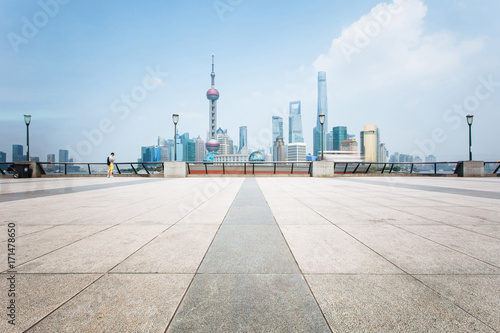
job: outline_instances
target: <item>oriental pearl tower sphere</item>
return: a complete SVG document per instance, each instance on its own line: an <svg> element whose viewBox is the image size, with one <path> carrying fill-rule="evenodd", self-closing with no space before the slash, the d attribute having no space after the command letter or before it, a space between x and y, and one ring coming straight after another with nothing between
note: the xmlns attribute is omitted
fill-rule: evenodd
<svg viewBox="0 0 500 333"><path fill-rule="evenodd" d="M215 81L214 58L214 54L212 54L212 63L211 84L211 88L207 92L207 98L209 101L209 129L210 135L209 139L206 144L206 148L208 152L212 154L216 154L219 149L220 145L216 139L217 121L217 101L220 95L217 89L215 89Z"/></svg>

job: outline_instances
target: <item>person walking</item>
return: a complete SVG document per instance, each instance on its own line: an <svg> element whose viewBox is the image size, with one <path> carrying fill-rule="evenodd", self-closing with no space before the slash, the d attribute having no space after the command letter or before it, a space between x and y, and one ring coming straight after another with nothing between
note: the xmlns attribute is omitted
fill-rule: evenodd
<svg viewBox="0 0 500 333"><path fill-rule="evenodd" d="M114 157L114 153L113 152L108 156L107 161L108 169L107 178L113 178L114 163L115 159Z"/></svg>

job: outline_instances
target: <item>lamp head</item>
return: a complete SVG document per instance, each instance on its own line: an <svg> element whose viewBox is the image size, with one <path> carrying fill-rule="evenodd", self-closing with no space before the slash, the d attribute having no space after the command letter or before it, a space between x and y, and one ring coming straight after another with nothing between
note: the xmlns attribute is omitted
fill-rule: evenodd
<svg viewBox="0 0 500 333"><path fill-rule="evenodd" d="M177 114L173 114L172 117L173 122L176 126L179 120L179 115Z"/></svg>
<svg viewBox="0 0 500 333"><path fill-rule="evenodd" d="M29 126L31 121L31 118L32 116L28 114L25 114L24 117L25 122L27 126Z"/></svg>
<svg viewBox="0 0 500 333"><path fill-rule="evenodd" d="M473 117L475 116L470 114L466 116L468 125L471 126L473 122Z"/></svg>
<svg viewBox="0 0 500 333"><path fill-rule="evenodd" d="M319 115L319 120L321 125L323 125L325 122L325 113L324 115L323 113Z"/></svg>

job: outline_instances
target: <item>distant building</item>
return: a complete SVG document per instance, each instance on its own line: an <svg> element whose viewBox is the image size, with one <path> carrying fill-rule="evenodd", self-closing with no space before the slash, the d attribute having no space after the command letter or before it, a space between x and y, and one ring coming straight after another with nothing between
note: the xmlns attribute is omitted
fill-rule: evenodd
<svg viewBox="0 0 500 333"><path fill-rule="evenodd" d="M182 161L188 161L190 162L195 161L196 156L195 155L195 141L189 138L189 133L184 133L180 138L183 149L183 157Z"/></svg>
<svg viewBox="0 0 500 333"><path fill-rule="evenodd" d="M220 146L219 147L218 153L221 155L229 155L234 154L234 148L233 141L229 136L227 133L227 129L223 130L219 127L216 134L216 138Z"/></svg>
<svg viewBox="0 0 500 333"><path fill-rule="evenodd" d="M168 145L165 145L160 147L160 160L161 162L165 162L170 161L170 149ZM167 143L166 141L165 143Z"/></svg>
<svg viewBox="0 0 500 333"><path fill-rule="evenodd" d="M325 140L326 142L325 149L326 151L330 151L334 150L333 147L333 132L331 131L327 133L326 132L326 136Z"/></svg>
<svg viewBox="0 0 500 333"><path fill-rule="evenodd" d="M388 152L386 148L385 143L381 143L379 144L378 155L378 161L376 162L382 163L386 163L388 159Z"/></svg>
<svg viewBox="0 0 500 333"><path fill-rule="evenodd" d="M17 162L24 161L25 159L23 153L23 145L12 144L12 160L13 162Z"/></svg>
<svg viewBox="0 0 500 333"><path fill-rule="evenodd" d="M63 163L68 162L69 158L69 154L68 150L59 149L59 163Z"/></svg>
<svg viewBox="0 0 500 333"><path fill-rule="evenodd" d="M277 137L281 137L284 138L283 127L283 118L278 116L273 116L272 119L272 140L273 144L275 142Z"/></svg>
<svg viewBox="0 0 500 333"><path fill-rule="evenodd" d="M369 162L378 162L378 150L380 142L379 136L379 132L376 125L365 125L364 130L360 132L360 137L361 141L360 150L361 155L364 159L364 161Z"/></svg>
<svg viewBox="0 0 500 333"><path fill-rule="evenodd" d="M296 143L291 143L289 144L287 149L288 161L306 161L306 145L305 143L295 142Z"/></svg>
<svg viewBox="0 0 500 333"><path fill-rule="evenodd" d="M161 147L162 146L166 146L168 145L167 140L163 138L160 136L158 136L158 141L157 145Z"/></svg>
<svg viewBox="0 0 500 333"><path fill-rule="evenodd" d="M348 139L347 131L347 127L345 126L336 126L338 127L333 127L332 132L332 141L333 149L331 150L338 151L342 150L341 147L342 142Z"/></svg>
<svg viewBox="0 0 500 333"><path fill-rule="evenodd" d="M322 71L318 73L318 96L317 123L316 127L313 130L313 155L318 156L321 154L322 147L323 147L323 151L326 150L325 138L325 134L328 130L328 114L327 91L326 76L326 72ZM319 120L319 115L324 113L325 117L323 128L323 134L321 124ZM338 148L334 148L334 150L340 150L340 144Z"/></svg>
<svg viewBox="0 0 500 333"><path fill-rule="evenodd" d="M239 149L238 154L248 154L248 141L247 130L247 126L241 126L239 129Z"/></svg>
<svg viewBox="0 0 500 333"><path fill-rule="evenodd" d="M341 144L341 151L353 151L357 152L358 150L358 144L355 140L351 139L346 139L348 140L344 140Z"/></svg>
<svg viewBox="0 0 500 333"><path fill-rule="evenodd" d="M5 170L6 169L8 168L8 165L3 163L7 162L6 157L6 153L0 151L0 168Z"/></svg>
<svg viewBox="0 0 500 333"><path fill-rule="evenodd" d="M201 138L199 135L198 137L195 141L195 161L200 162L202 162L204 157L206 153L205 146L205 142Z"/></svg>
<svg viewBox="0 0 500 333"><path fill-rule="evenodd" d="M149 162L153 162L153 150L154 146L143 146L145 147L141 147L141 159L143 163Z"/></svg>
<svg viewBox="0 0 500 333"><path fill-rule="evenodd" d="M286 159L286 147L284 141L282 137L277 137L273 144L273 151L272 160L275 161L285 161Z"/></svg>
<svg viewBox="0 0 500 333"><path fill-rule="evenodd" d="M428 155L427 157L426 155L425 162L435 163L437 160L435 156L433 155Z"/></svg>
<svg viewBox="0 0 500 333"><path fill-rule="evenodd" d="M301 101L296 101L294 102L290 102L289 109L289 143L303 143L304 141L302 131L301 108Z"/></svg>
<svg viewBox="0 0 500 333"><path fill-rule="evenodd" d="M213 160L214 164L216 162L248 162L249 160L249 155L247 154L229 154L227 155L214 155Z"/></svg>
<svg viewBox="0 0 500 333"><path fill-rule="evenodd" d="M36 163L40 162L40 161L39 157L35 156L30 156L30 161L34 162L38 162Z"/></svg>

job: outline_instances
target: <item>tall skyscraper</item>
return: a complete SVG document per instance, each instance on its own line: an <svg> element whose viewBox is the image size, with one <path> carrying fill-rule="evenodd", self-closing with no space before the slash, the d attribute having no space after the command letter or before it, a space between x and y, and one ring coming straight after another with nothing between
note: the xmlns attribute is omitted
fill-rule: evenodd
<svg viewBox="0 0 500 333"><path fill-rule="evenodd" d="M15 162L19 162L24 160L23 155L23 145L12 144L12 161Z"/></svg>
<svg viewBox="0 0 500 333"><path fill-rule="evenodd" d="M347 131L347 127L343 126L337 126L332 128L332 142L333 148L332 150L336 151L340 151L342 142L348 139Z"/></svg>
<svg viewBox="0 0 500 333"><path fill-rule="evenodd" d="M203 159L205 155L205 142L201 138L199 135L198 137L195 141L195 161L199 162L203 161Z"/></svg>
<svg viewBox="0 0 500 333"><path fill-rule="evenodd" d="M247 130L247 126L241 126L239 129L239 149L238 154L248 154L248 143Z"/></svg>
<svg viewBox="0 0 500 333"><path fill-rule="evenodd" d="M233 154L234 152L234 148L233 141L229 136L227 133L227 129L225 130L221 130L223 129L219 128L216 134L217 140L219 144L219 154L224 155Z"/></svg>
<svg viewBox="0 0 500 333"><path fill-rule="evenodd" d="M318 156L321 154L321 141L323 141L323 149L327 148L326 147L325 140L325 135L328 130L328 116L327 95L326 72L318 72L318 101L317 120L317 124L313 131L313 155ZM319 120L319 115L324 113L325 117L325 121L323 125L323 134L321 131L322 126ZM340 145L338 149L333 150L340 150Z"/></svg>
<svg viewBox="0 0 500 333"><path fill-rule="evenodd" d="M68 162L69 156L68 157L69 153L68 150L59 149L59 162L62 163Z"/></svg>
<svg viewBox="0 0 500 333"><path fill-rule="evenodd" d="M273 116L272 119L272 139L273 145L276 140L276 138L280 137L284 138L283 131L283 118L278 116Z"/></svg>
<svg viewBox="0 0 500 333"><path fill-rule="evenodd" d="M141 158L142 162L153 162L153 154L154 154L153 150L154 146L144 146L146 147L141 147Z"/></svg>
<svg viewBox="0 0 500 333"><path fill-rule="evenodd" d="M183 161L190 162L195 161L195 141L189 138L189 133L184 133L181 137L181 142L183 149Z"/></svg>
<svg viewBox="0 0 500 333"><path fill-rule="evenodd" d="M382 163L386 163L388 158L388 152L386 148L385 143L380 143L378 147L378 153L377 162Z"/></svg>
<svg viewBox="0 0 500 333"><path fill-rule="evenodd" d="M376 125L365 125L364 130L360 132L360 139L361 143L360 148L360 152L362 156L366 162L378 162L378 150L380 142L380 138L378 129L377 129Z"/></svg>
<svg viewBox="0 0 500 333"><path fill-rule="evenodd" d="M273 161L285 161L286 159L286 147L284 141L282 137L277 137L273 144Z"/></svg>
<svg viewBox="0 0 500 333"><path fill-rule="evenodd" d="M294 102L290 102L289 109L289 143L297 143L295 142L303 143L304 141L302 132L301 109L301 101L296 101Z"/></svg>
<svg viewBox="0 0 500 333"><path fill-rule="evenodd" d="M211 84L211 88L207 92L206 96L209 101L209 139L206 144L206 147L209 153L216 154L219 149L219 147L216 136L217 136L217 102L220 96L220 95L217 89L215 89L215 75L214 54L212 54L212 61ZM211 158L207 156L207 160ZM212 161L214 156L211 156Z"/></svg>
<svg viewBox="0 0 500 333"><path fill-rule="evenodd" d="M7 164L2 164L6 162L6 153L0 151L0 168L5 170L8 167Z"/></svg>

